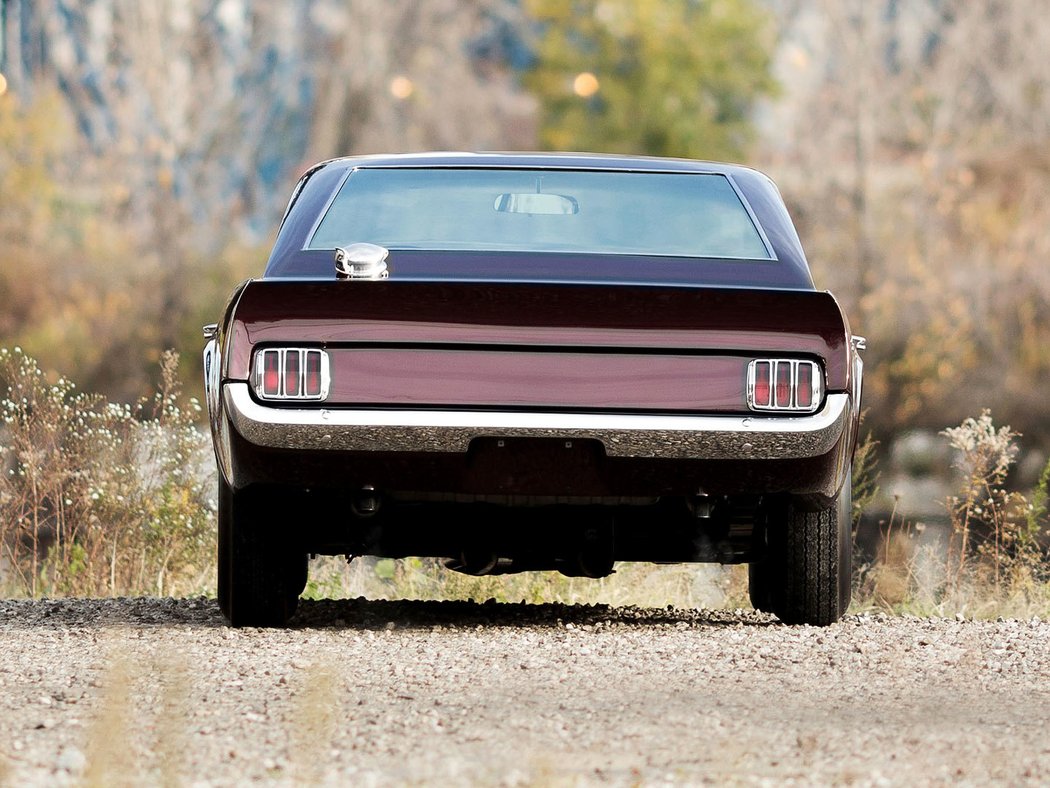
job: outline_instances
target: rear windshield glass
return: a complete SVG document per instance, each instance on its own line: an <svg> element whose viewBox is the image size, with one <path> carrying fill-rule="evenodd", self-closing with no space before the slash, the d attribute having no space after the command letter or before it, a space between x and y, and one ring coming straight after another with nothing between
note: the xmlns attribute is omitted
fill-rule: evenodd
<svg viewBox="0 0 1050 788"><path fill-rule="evenodd" d="M753 220L729 180L721 174L477 169L363 169L352 171L310 238L307 249L332 249L363 241L395 249L584 253L769 260L771 256Z"/></svg>

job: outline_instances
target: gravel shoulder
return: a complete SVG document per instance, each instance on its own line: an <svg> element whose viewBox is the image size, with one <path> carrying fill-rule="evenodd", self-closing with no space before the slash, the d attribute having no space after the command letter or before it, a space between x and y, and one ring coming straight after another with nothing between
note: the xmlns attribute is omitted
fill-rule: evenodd
<svg viewBox="0 0 1050 788"><path fill-rule="evenodd" d="M1036 620L988 622L853 616L830 628L786 627L753 612L451 602L305 601L290 630L228 629L210 599L0 601L0 784L27 785L168 783L193 785L276 784L748 784L1050 784L1050 624Z"/></svg>

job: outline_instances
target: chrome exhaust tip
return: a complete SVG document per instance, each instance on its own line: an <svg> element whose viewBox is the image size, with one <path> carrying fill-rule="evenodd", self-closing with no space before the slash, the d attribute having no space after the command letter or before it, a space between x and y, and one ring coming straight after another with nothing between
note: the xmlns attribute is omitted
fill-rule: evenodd
<svg viewBox="0 0 1050 788"><path fill-rule="evenodd" d="M374 487L370 485L366 485L355 495L351 502L351 509L354 515L360 518L367 518L376 515L381 507L381 499Z"/></svg>

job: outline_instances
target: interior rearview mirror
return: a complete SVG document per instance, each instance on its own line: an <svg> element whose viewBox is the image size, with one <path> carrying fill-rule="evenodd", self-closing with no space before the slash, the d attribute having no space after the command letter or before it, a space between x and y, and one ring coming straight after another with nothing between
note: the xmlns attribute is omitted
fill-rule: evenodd
<svg viewBox="0 0 1050 788"><path fill-rule="evenodd" d="M573 215L579 213L579 204L576 198L564 195L544 193L504 193L497 196L494 205L496 211L506 213L549 215Z"/></svg>

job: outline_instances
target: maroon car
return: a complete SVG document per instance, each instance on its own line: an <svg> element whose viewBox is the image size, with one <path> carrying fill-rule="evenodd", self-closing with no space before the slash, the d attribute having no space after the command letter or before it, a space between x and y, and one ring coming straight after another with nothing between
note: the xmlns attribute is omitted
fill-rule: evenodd
<svg viewBox="0 0 1050 788"><path fill-rule="evenodd" d="M749 563L751 602L788 623L830 624L842 616L850 597L850 468L857 431L862 365L846 319L832 295L815 289L796 231L773 182L742 166L659 158L533 154L429 154L335 159L310 169L296 186L264 274L237 287L218 325L206 327L206 395L220 474L218 598L232 625L281 625L291 616L306 582L310 554L442 557L450 568L476 575L547 569L589 578L609 575L617 561Z"/></svg>

